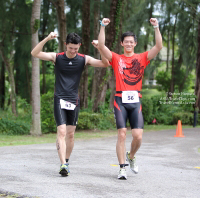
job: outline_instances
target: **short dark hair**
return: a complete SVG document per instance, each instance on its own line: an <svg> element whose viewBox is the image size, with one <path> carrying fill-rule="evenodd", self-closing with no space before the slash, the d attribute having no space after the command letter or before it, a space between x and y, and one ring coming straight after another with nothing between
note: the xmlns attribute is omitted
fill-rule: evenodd
<svg viewBox="0 0 200 198"><path fill-rule="evenodd" d="M77 34L73 32L71 33L69 33L66 38L66 44L72 43L73 44L80 44L82 41L81 37Z"/></svg>
<svg viewBox="0 0 200 198"><path fill-rule="evenodd" d="M137 42L137 38L136 35L132 32L128 31L128 32L123 33L121 37L121 42L123 42L125 37L129 36L133 36L134 37L134 41Z"/></svg>

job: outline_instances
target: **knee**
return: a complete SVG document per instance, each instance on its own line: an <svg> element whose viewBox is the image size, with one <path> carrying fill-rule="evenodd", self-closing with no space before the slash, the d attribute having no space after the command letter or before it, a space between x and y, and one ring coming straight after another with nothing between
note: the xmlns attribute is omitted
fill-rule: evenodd
<svg viewBox="0 0 200 198"><path fill-rule="evenodd" d="M122 129L118 131L118 140L123 141L127 140L126 139L126 129Z"/></svg>
<svg viewBox="0 0 200 198"><path fill-rule="evenodd" d="M57 133L58 137L63 139L64 138L66 137L66 127L59 127L57 131Z"/></svg>
<svg viewBox="0 0 200 198"><path fill-rule="evenodd" d="M142 140L142 134L138 134L133 136L134 140L139 141L141 142Z"/></svg>
<svg viewBox="0 0 200 198"><path fill-rule="evenodd" d="M74 140L74 131L67 131L67 135L66 133L67 138L72 140L73 138Z"/></svg>
<svg viewBox="0 0 200 198"><path fill-rule="evenodd" d="M142 141L143 129L133 129L132 132L132 136L135 141Z"/></svg>

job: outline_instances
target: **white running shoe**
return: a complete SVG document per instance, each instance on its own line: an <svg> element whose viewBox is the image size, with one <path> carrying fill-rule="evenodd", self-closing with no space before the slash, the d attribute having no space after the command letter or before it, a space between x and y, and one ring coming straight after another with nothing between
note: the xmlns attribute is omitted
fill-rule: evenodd
<svg viewBox="0 0 200 198"><path fill-rule="evenodd" d="M126 169L124 168L120 168L119 174L118 175L118 179L126 180L127 178Z"/></svg>
<svg viewBox="0 0 200 198"><path fill-rule="evenodd" d="M126 152L126 161L130 162L129 163L129 164L131 171L135 173L136 175L138 172L138 165L136 163L136 157L133 158L135 159L130 159L130 152Z"/></svg>

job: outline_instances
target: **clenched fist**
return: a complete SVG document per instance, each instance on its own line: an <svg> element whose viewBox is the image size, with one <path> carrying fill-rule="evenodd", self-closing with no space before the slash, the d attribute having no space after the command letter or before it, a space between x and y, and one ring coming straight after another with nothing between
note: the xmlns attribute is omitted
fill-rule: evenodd
<svg viewBox="0 0 200 198"><path fill-rule="evenodd" d="M98 49L98 40L93 40L92 43L93 46Z"/></svg>
<svg viewBox="0 0 200 198"><path fill-rule="evenodd" d="M57 37L57 33L53 32L51 32L48 36L48 40L55 39Z"/></svg>
<svg viewBox="0 0 200 198"><path fill-rule="evenodd" d="M110 19L106 18L103 18L102 23L105 27L106 26L110 23Z"/></svg>
<svg viewBox="0 0 200 198"><path fill-rule="evenodd" d="M153 26L157 26L158 24L158 22L156 18L152 18L151 17L150 22Z"/></svg>

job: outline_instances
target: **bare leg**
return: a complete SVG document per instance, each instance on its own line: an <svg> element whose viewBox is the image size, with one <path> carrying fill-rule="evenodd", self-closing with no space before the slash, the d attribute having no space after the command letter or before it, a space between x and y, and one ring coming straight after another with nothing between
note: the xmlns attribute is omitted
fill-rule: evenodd
<svg viewBox="0 0 200 198"><path fill-rule="evenodd" d="M60 160L61 164L65 164L66 162L65 155L66 157L66 141L65 143L66 133L67 131L66 124L62 124L64 125L59 125L57 128L57 138L56 145L58 152L58 153Z"/></svg>
<svg viewBox="0 0 200 198"><path fill-rule="evenodd" d="M77 126L68 125L67 127L66 142L66 159L69 159L73 149L74 145L74 135L76 127Z"/></svg>
<svg viewBox="0 0 200 198"><path fill-rule="evenodd" d="M133 159L136 153L140 147L142 142L142 139L143 129L132 129L132 135L133 139L131 144L130 155L130 159Z"/></svg>
<svg viewBox="0 0 200 198"><path fill-rule="evenodd" d="M118 129L118 138L116 146L116 150L119 163L120 164L125 164L125 147L126 133L127 129L125 128L120 128L122 129Z"/></svg>

